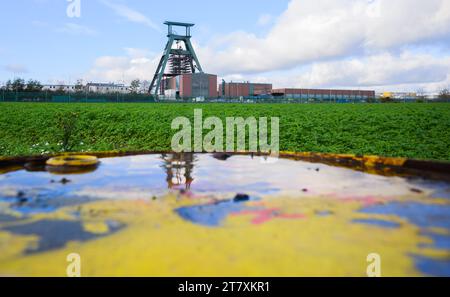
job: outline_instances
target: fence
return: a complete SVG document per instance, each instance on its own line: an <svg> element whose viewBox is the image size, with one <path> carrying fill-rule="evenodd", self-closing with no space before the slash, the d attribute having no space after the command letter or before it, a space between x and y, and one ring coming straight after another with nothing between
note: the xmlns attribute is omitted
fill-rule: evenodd
<svg viewBox="0 0 450 297"><path fill-rule="evenodd" d="M126 94L116 93L102 94L86 92L74 93L52 92L47 91L35 92L19 92L2 90L0 96L0 101L11 102L45 102L68 103L116 103L137 102L141 103L150 102L155 102L153 96L145 94Z"/></svg>
<svg viewBox="0 0 450 297"><path fill-rule="evenodd" d="M320 98L316 97L302 98L292 98L280 96L272 96L268 95L256 97L226 98L221 98L205 99L201 98L181 99L176 100L160 98L156 101L152 95L144 94L127 94L115 93L103 94L87 92L71 93L45 91L37 92L21 92L0 90L0 101L9 102L44 102L67 103L152 103L156 102L175 103L198 103L202 102L207 103L297 103L378 103L388 102L399 103L426 102L426 103L437 102L450 102L450 98L417 98L385 100L378 98L340 97L330 98Z"/></svg>

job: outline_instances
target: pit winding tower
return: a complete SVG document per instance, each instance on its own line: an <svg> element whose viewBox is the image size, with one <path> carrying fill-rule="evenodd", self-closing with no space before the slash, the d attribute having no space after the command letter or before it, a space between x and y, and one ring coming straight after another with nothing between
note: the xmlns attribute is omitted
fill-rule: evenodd
<svg viewBox="0 0 450 297"><path fill-rule="evenodd" d="M156 97L164 94L165 83L164 82L166 78L174 77L183 74L200 72L203 73L203 71L190 40L191 38L191 28L196 24L166 21L164 24L168 26L168 41L153 78L149 90L149 92ZM175 31L173 27L182 28L184 33L185 34L180 34ZM169 63L168 72L166 72L167 63L168 65Z"/></svg>

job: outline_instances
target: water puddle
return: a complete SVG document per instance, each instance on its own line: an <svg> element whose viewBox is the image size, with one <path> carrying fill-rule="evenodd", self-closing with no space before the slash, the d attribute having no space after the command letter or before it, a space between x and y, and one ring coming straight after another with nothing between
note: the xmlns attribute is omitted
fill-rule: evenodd
<svg viewBox="0 0 450 297"><path fill-rule="evenodd" d="M121 157L104 158L94 171L77 174L52 174L41 164L18 166L0 175L0 275L64 275L64 256L74 251L80 254L85 264L84 275L213 275L245 275L254 276L277 275L346 275L365 276L367 264L366 256L374 252L381 255L383 275L450 275L450 182L411 177L376 175L348 168L288 159L271 160L249 155L177 154L152 154Z"/></svg>

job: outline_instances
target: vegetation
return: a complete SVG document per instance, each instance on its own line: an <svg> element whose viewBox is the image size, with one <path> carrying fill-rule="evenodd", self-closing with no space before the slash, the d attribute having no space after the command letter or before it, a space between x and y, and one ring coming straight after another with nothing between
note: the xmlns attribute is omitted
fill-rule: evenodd
<svg viewBox="0 0 450 297"><path fill-rule="evenodd" d="M83 91L85 87L84 88L83 81L82 79L78 79L75 85L75 91L78 92L78 93Z"/></svg>
<svg viewBox="0 0 450 297"><path fill-rule="evenodd" d="M43 87L41 83L39 81L30 79L26 84L25 80L20 78L18 78L13 81L9 80L5 84L4 88L9 91L24 92L37 92L41 91Z"/></svg>
<svg viewBox="0 0 450 297"><path fill-rule="evenodd" d="M439 91L439 95L438 98L443 100L447 100L450 99L450 90L447 88L445 88Z"/></svg>
<svg viewBox="0 0 450 297"><path fill-rule="evenodd" d="M57 127L60 132L61 143L60 141L59 144L63 152L71 151L76 144L73 138L76 133L74 133L77 127L78 113L74 112L59 112L57 115Z"/></svg>
<svg viewBox="0 0 450 297"><path fill-rule="evenodd" d="M76 151L127 150L170 150L171 138L176 131L171 130L171 122L175 117L185 116L193 120L193 109L203 108L203 117L217 116L223 119L227 117L280 117L280 149L288 151L305 151L383 155L427 159L450 160L450 104L445 103L427 104L238 104L69 104L47 103L0 103L0 154L9 156L39 154L69 150Z"/></svg>
<svg viewBox="0 0 450 297"><path fill-rule="evenodd" d="M9 90L19 91L24 91L26 86L25 84L25 80L20 78L18 78L13 81L9 80L8 80L6 84L6 89Z"/></svg>
<svg viewBox="0 0 450 297"><path fill-rule="evenodd" d="M43 86L40 82L36 80L31 80L31 79L27 82L26 89L27 91L34 92L38 92L42 90Z"/></svg>
<svg viewBox="0 0 450 297"><path fill-rule="evenodd" d="M139 89L139 88L141 85L141 83L139 79L136 79L131 82L130 87L132 93L137 93Z"/></svg>

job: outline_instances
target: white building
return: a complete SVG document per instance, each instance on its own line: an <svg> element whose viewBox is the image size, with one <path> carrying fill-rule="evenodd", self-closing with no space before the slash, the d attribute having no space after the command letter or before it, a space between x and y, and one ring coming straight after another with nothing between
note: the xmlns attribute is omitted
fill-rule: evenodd
<svg viewBox="0 0 450 297"><path fill-rule="evenodd" d="M88 83L86 86L88 92L99 93L103 94L110 93L121 93L123 94L130 93L130 87L127 86L123 84L105 83Z"/></svg>
<svg viewBox="0 0 450 297"><path fill-rule="evenodd" d="M95 93L105 94L110 93L117 93L126 94L131 92L129 87L123 84L105 83L89 83L83 86L81 91L86 92L84 91ZM42 91L54 91L73 92L77 91L75 85L55 84L49 85L44 85Z"/></svg>
<svg viewBox="0 0 450 297"><path fill-rule="evenodd" d="M75 92L75 85L74 85L55 84L51 85L43 85L42 91L56 91L71 92Z"/></svg>

